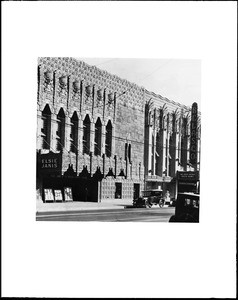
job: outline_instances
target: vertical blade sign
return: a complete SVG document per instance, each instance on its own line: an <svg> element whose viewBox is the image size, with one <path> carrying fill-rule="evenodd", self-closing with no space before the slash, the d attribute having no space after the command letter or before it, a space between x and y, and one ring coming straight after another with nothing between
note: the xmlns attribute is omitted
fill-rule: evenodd
<svg viewBox="0 0 238 300"><path fill-rule="evenodd" d="M196 169L197 165L197 111L198 109L197 104L195 101L192 105L191 120L191 131L190 148L190 162Z"/></svg>

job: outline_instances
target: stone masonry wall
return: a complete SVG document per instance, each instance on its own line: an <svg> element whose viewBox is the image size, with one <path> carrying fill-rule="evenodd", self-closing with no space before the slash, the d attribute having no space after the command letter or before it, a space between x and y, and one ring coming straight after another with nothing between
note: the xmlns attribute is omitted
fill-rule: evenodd
<svg viewBox="0 0 238 300"><path fill-rule="evenodd" d="M85 164L89 172L94 174L98 166L105 176L111 168L114 174L118 176L121 170L127 171L128 179L142 180L144 176L143 156L144 114L144 92L142 88L128 81L80 61L73 58L46 57L38 58L38 95L37 99L38 115L37 145L38 149L42 149L42 144L43 138L40 127L42 126L41 114L48 103L51 113L51 123L52 121L50 150L56 152L57 136L57 115L62 108L65 115L66 130L65 133L65 143L63 151L62 164L62 174L66 171L69 165L73 165L73 169L79 174L82 170ZM78 151L77 160L75 153L71 152L70 145L70 120L75 112L79 120L78 135ZM90 142L90 149L92 156L83 153L82 141L83 121L86 115L88 115L91 123ZM102 124L102 147L101 156L94 156L94 125L99 117ZM102 156L105 154L105 129L110 119L113 128L112 149L111 157ZM131 143L131 163L126 164L125 157L125 143Z"/></svg>

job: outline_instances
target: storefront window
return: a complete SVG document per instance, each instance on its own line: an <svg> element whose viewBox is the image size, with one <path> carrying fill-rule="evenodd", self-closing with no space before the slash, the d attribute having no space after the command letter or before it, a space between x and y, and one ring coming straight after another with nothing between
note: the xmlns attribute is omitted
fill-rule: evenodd
<svg viewBox="0 0 238 300"><path fill-rule="evenodd" d="M117 199L121 199L122 197L122 183L115 183L115 198Z"/></svg>

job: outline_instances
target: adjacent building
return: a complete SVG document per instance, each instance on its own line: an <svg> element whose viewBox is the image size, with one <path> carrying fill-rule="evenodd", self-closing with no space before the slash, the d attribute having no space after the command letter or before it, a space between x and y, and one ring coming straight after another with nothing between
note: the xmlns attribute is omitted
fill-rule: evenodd
<svg viewBox="0 0 238 300"><path fill-rule="evenodd" d="M145 188L157 188L168 189L172 194L176 194L176 177L177 171L199 170L200 162L200 116L199 112L196 127L196 163L190 164L189 158L190 150L191 108L174 102L148 91L142 87L73 58L38 58L38 65L37 130L37 195L42 201L53 200L93 201L100 202L109 199L131 199L138 196Z"/></svg>
<svg viewBox="0 0 238 300"><path fill-rule="evenodd" d="M192 172L196 173L194 182L199 181L201 142L201 114L198 112L196 102L191 108L145 90L145 131L144 154L145 178L145 189L161 189L165 192L168 191L172 197L176 197L178 185L178 176L180 172ZM193 161L191 157L192 150L194 154ZM194 111L192 115L192 107Z"/></svg>

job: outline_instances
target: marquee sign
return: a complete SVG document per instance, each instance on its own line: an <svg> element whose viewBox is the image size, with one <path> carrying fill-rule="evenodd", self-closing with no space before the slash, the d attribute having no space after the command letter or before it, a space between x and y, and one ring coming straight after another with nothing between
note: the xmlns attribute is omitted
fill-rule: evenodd
<svg viewBox="0 0 238 300"><path fill-rule="evenodd" d="M60 172L61 170L61 155L60 153L56 153L50 152L48 153L39 155L38 160L38 166L41 172L45 172L49 173L56 172Z"/></svg>
<svg viewBox="0 0 238 300"><path fill-rule="evenodd" d="M192 105L191 118L191 127L190 150L190 162L191 164L196 166L197 162L197 115L198 109L197 104L195 101Z"/></svg>
<svg viewBox="0 0 238 300"><path fill-rule="evenodd" d="M192 172L194 171L187 171L189 172L183 171L179 171L178 170L177 175L178 180L186 182L189 181L195 181L199 180L199 173L198 171Z"/></svg>
<svg viewBox="0 0 238 300"><path fill-rule="evenodd" d="M51 169L57 169L58 167L58 165L59 163L57 158L41 158L41 169L46 169L44 168Z"/></svg>

